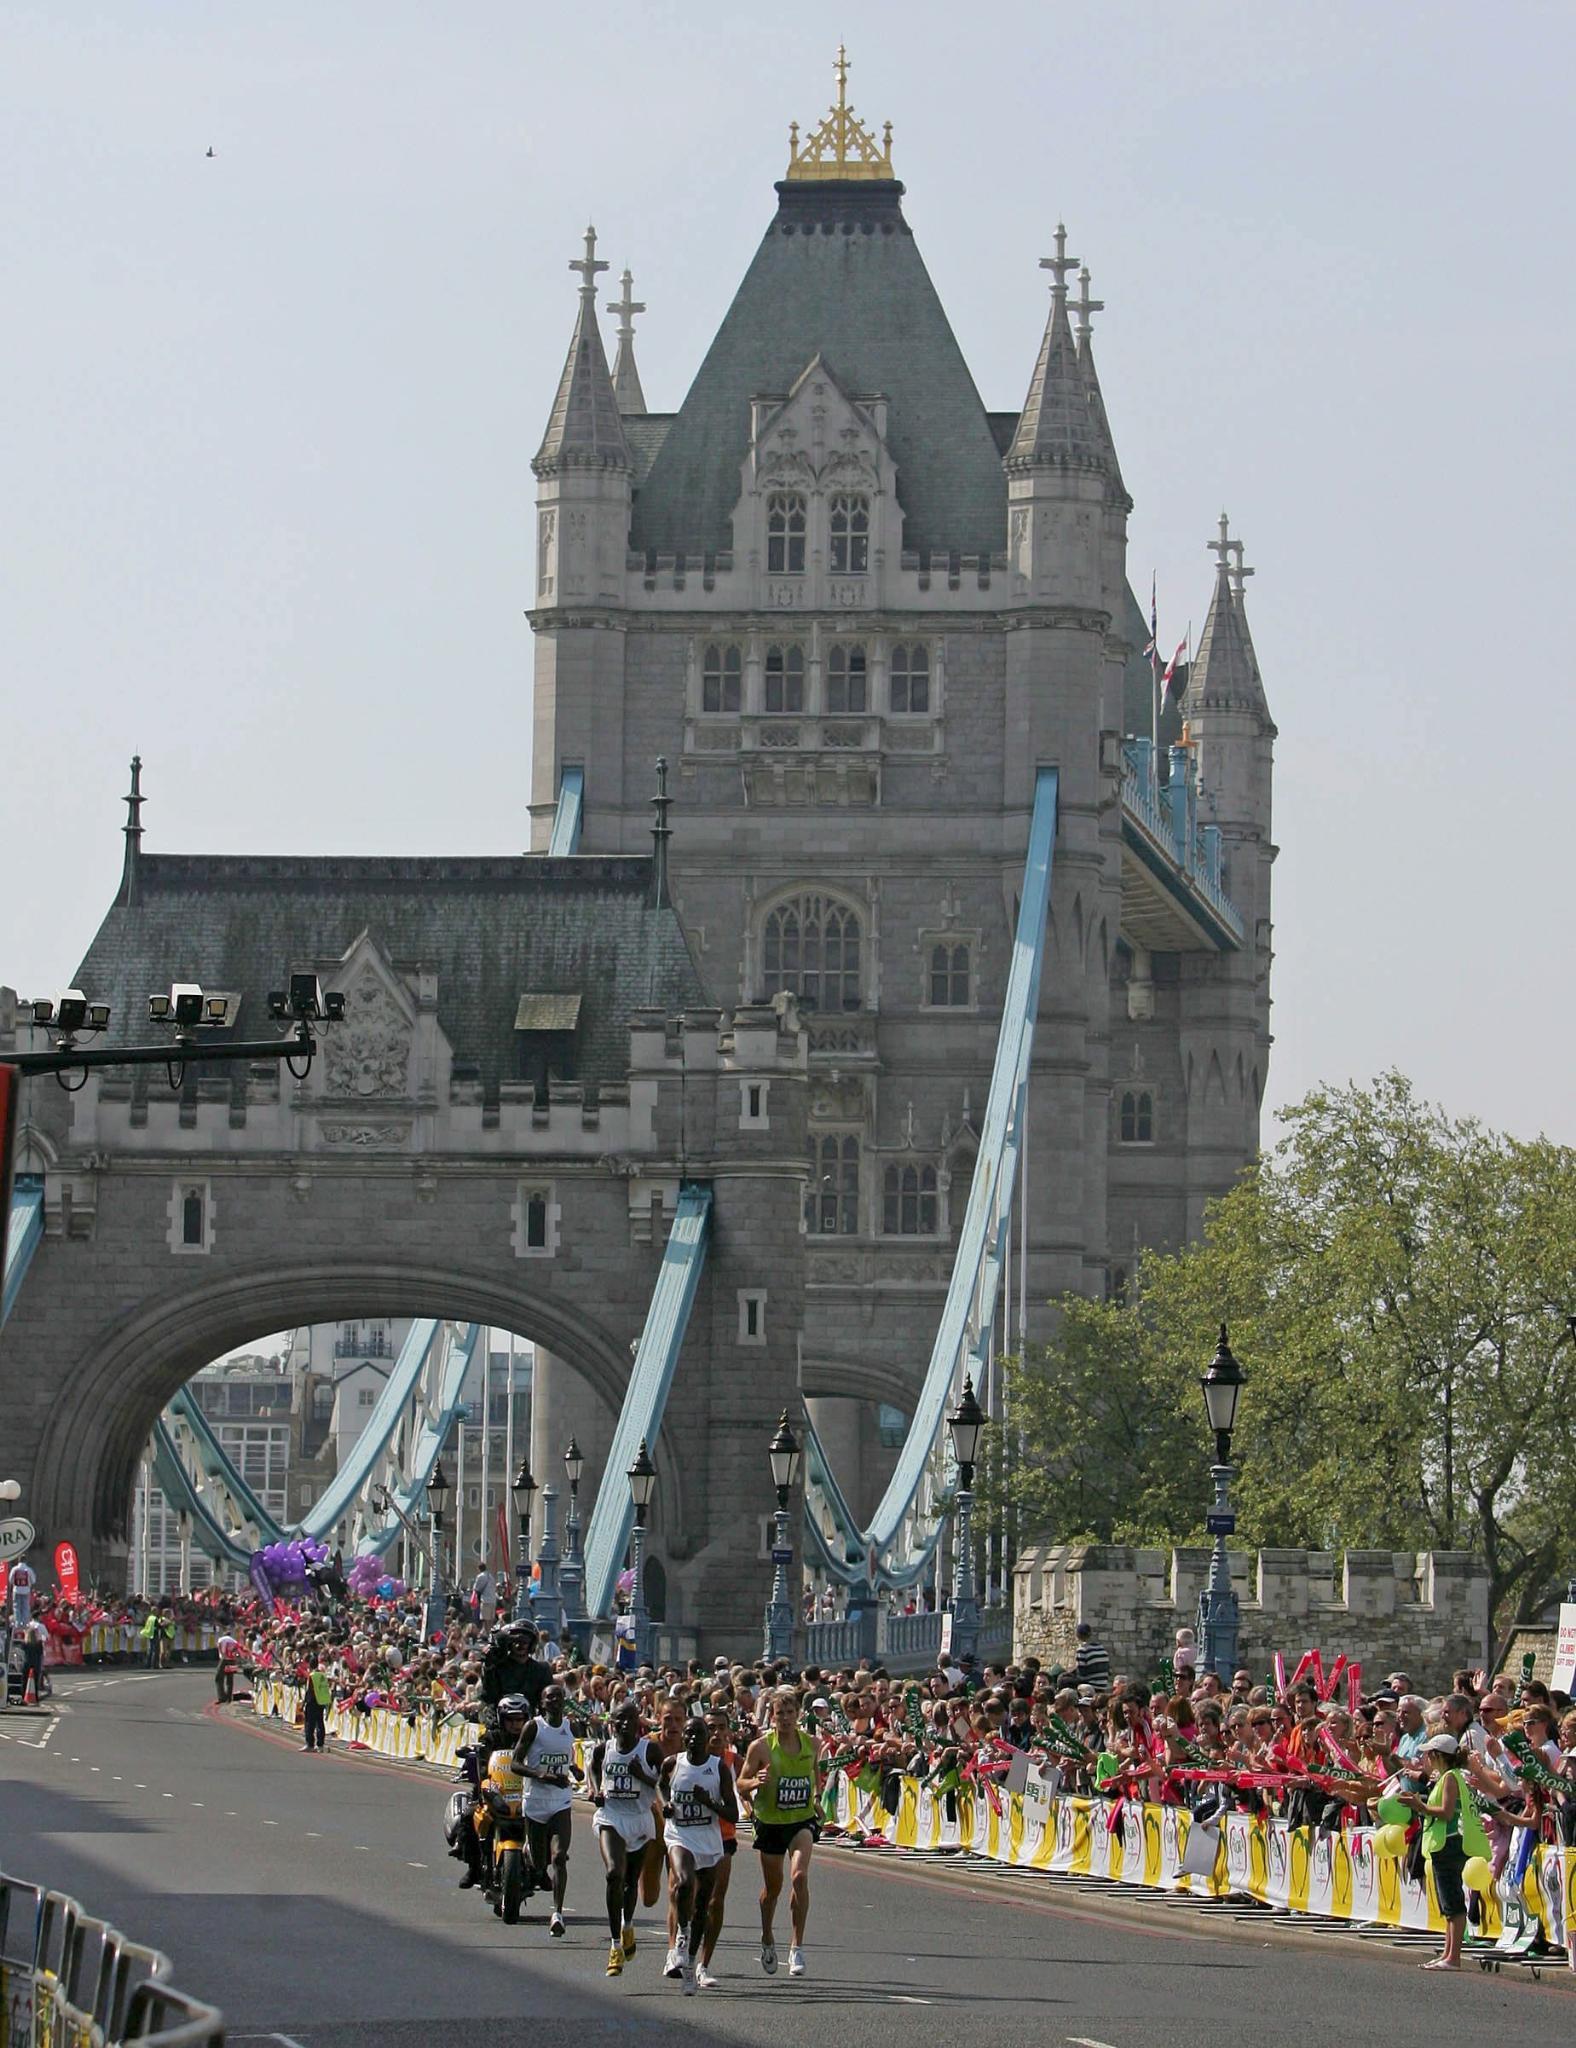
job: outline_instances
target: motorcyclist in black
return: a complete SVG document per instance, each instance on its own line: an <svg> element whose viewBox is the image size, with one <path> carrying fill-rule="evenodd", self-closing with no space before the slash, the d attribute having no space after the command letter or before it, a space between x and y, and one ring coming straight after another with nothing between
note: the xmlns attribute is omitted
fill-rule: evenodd
<svg viewBox="0 0 1576 2048"><path fill-rule="evenodd" d="M465 1871L459 1881L459 1889L475 1887L483 1877L484 1855L474 1816L480 1810L481 1782L486 1774L490 1751L495 1747L513 1747L529 1719L526 1699L517 1692L508 1694L489 1711L492 1717L474 1750L462 1753L466 1760L466 1776L470 1790L451 1799L445 1833L452 1851L465 1862ZM486 1729L496 1729L496 1740Z"/></svg>

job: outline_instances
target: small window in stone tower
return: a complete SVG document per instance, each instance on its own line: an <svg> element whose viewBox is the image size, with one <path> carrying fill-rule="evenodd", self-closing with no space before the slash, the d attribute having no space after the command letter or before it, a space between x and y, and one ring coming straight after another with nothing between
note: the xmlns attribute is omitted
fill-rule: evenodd
<svg viewBox="0 0 1576 2048"><path fill-rule="evenodd" d="M738 713L741 707L742 656L737 643L710 643L705 646L702 677L702 709L704 713Z"/></svg>
<svg viewBox="0 0 1576 2048"><path fill-rule="evenodd" d="M792 644L772 644L767 647L764 666L765 710L769 713L801 713L804 709L804 682L805 664L803 647Z"/></svg>
<svg viewBox="0 0 1576 2048"><path fill-rule="evenodd" d="M885 1168L883 1187L883 1233L889 1235L934 1236L937 1230L937 1178L934 1166L890 1165Z"/></svg>
<svg viewBox="0 0 1576 2048"><path fill-rule="evenodd" d="M970 1002L970 961L968 944L942 942L932 947L929 982L929 1006L933 1008L952 1007L967 1008Z"/></svg>
<svg viewBox="0 0 1576 2048"><path fill-rule="evenodd" d="M890 661L890 711L895 714L928 713L930 709L929 651L924 643L897 643L892 649Z"/></svg>
<svg viewBox="0 0 1576 2048"><path fill-rule="evenodd" d="M542 1250L546 1248L548 1224L546 1193L541 1190L533 1190L527 1195L525 1205L525 1241L528 1250Z"/></svg>
<svg viewBox="0 0 1576 2048"><path fill-rule="evenodd" d="M193 1188L186 1192L182 1201L182 1244L187 1247L198 1248L204 1246L206 1222L204 1193L201 1189Z"/></svg>
<svg viewBox="0 0 1576 2048"><path fill-rule="evenodd" d="M769 573L801 574L805 567L806 503L804 497L796 493L773 493L768 499L768 532L767 565Z"/></svg>
<svg viewBox="0 0 1576 2048"><path fill-rule="evenodd" d="M839 643L830 648L827 666L827 712L835 714L864 713L867 709L867 656L865 647L861 643L845 644Z"/></svg>
<svg viewBox="0 0 1576 2048"><path fill-rule="evenodd" d="M813 1235L853 1235L858 1231L860 1139L854 1134L827 1134L812 1140L810 1174L806 1205L806 1226Z"/></svg>
<svg viewBox="0 0 1576 2048"><path fill-rule="evenodd" d="M1119 1110L1119 1137L1122 1144L1148 1144L1153 1142L1154 1130L1154 1109L1152 1093L1146 1091L1127 1091L1122 1095Z"/></svg>
<svg viewBox="0 0 1576 2048"><path fill-rule="evenodd" d="M833 573L864 574L868 567L869 523L869 499L860 495L836 494L830 500L830 567Z"/></svg>

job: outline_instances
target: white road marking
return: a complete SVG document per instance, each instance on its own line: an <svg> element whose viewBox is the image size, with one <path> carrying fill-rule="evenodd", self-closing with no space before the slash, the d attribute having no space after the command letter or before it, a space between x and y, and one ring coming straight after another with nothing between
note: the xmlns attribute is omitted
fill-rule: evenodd
<svg viewBox="0 0 1576 2048"><path fill-rule="evenodd" d="M911 2005L930 2006L934 2001L916 1996L900 1994L891 1994L891 2001Z"/></svg>
<svg viewBox="0 0 1576 2048"><path fill-rule="evenodd" d="M1074 2044L1074 2048L1112 2048L1112 2044L1107 2043L1096 2040L1091 2037L1082 2037L1072 2036L1066 2038L1068 2042Z"/></svg>
<svg viewBox="0 0 1576 2048"><path fill-rule="evenodd" d="M306 1834L308 1838L313 1838L322 1839L321 1831L307 1830Z"/></svg>
<svg viewBox="0 0 1576 2048"><path fill-rule="evenodd" d="M407 1867L422 1869L429 1868L424 1862L410 1861Z"/></svg>
<svg viewBox="0 0 1576 2048"><path fill-rule="evenodd" d="M141 1781L134 1781L134 1789L148 1789L145 1783Z"/></svg>
<svg viewBox="0 0 1576 2048"><path fill-rule="evenodd" d="M278 1820L269 1819L265 1818L262 1823L263 1825L274 1826L279 1826Z"/></svg>

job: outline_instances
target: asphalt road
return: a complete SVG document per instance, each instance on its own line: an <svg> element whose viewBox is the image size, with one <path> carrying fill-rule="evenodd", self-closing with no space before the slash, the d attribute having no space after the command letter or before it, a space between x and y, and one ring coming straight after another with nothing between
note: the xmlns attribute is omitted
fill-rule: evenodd
<svg viewBox="0 0 1576 2048"><path fill-rule="evenodd" d="M1466 2032L1499 2048L1566 2036L1576 2024L1576 1975L1420 1976L1418 1951L1058 1885L827 1847L816 1860L807 1978L787 1979L785 1915L778 1930L783 1969L769 1981L758 1968L752 1857L741 1848L715 1990L690 2000L661 1976L661 1914L641 1914L641 1950L620 1980L605 1980L600 1871L585 1824L577 1826L566 1939L551 1941L541 1910L512 1930L457 1884L439 1832L446 1787L400 1766L302 1754L295 1737L213 1717L206 1671L151 1675L111 1670L58 1680L55 1718L0 1723L0 1863L11 1873L59 1886L174 1958L181 1986L222 2006L232 2042L320 2048L414 2048L441 2039L466 2048L533 2040L829 2044L849 2048L944 2032L948 2042L1099 2048L1257 2048L1312 2028L1323 2038L1401 2048Z"/></svg>

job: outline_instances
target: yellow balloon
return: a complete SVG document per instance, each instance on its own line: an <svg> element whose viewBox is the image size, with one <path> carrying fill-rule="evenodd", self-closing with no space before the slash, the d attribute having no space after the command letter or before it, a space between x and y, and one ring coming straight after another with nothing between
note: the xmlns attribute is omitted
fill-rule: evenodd
<svg viewBox="0 0 1576 2048"><path fill-rule="evenodd" d="M1373 1846L1376 1854L1384 1858L1398 1858L1405 1853L1407 1833L1406 1828L1397 1823L1391 1823L1378 1829L1373 1836Z"/></svg>
<svg viewBox="0 0 1576 2048"><path fill-rule="evenodd" d="M1485 1893L1491 1890L1493 1882L1492 1868L1488 1860L1480 1856L1474 1856L1466 1861L1462 1874L1465 1885L1471 1890Z"/></svg>

